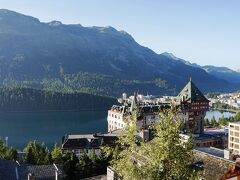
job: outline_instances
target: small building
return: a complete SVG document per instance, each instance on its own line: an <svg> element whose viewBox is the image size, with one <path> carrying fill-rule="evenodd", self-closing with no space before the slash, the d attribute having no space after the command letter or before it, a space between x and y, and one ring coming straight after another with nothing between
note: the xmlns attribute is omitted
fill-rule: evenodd
<svg viewBox="0 0 240 180"><path fill-rule="evenodd" d="M88 156L90 155L92 150L94 150L95 154L97 155L99 154L100 146L108 145L109 146L114 146L114 144L117 139L117 135L115 134L82 134L78 135L65 135L62 140L62 148L63 154L66 154L67 152L71 152L75 153L77 157L80 157L83 152L85 151Z"/></svg>

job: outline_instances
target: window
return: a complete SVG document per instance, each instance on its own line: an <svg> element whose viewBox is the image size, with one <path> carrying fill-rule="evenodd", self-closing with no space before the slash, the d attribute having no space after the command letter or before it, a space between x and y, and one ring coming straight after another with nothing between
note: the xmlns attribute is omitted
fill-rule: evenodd
<svg viewBox="0 0 240 180"><path fill-rule="evenodd" d="M239 132L235 132L235 136L239 137Z"/></svg>
<svg viewBox="0 0 240 180"><path fill-rule="evenodd" d="M238 130L239 132L239 126L235 126L235 130Z"/></svg>

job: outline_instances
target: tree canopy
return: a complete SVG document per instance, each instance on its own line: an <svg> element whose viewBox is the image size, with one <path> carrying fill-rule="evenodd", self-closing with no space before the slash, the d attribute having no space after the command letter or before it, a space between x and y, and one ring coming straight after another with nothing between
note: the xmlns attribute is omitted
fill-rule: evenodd
<svg viewBox="0 0 240 180"><path fill-rule="evenodd" d="M170 179L193 179L197 177L195 173L189 169L189 165L193 163L193 155L192 151L193 147L191 140L185 141L184 142L180 134L182 130L183 125L181 120L176 113L171 110L166 111L160 114L160 121L155 126L156 131L155 138L150 142L142 142L138 141L136 137L137 131L136 123L138 115L136 108L132 116L127 119L132 122L126 127L126 133L120 138L118 143L119 149L112 149L114 155L111 164L118 173L126 179L161 179L165 180Z"/></svg>

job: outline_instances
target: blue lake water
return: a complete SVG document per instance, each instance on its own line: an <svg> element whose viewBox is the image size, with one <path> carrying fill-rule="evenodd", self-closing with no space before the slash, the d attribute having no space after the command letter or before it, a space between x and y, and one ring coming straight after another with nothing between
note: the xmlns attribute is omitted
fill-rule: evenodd
<svg viewBox="0 0 240 180"><path fill-rule="evenodd" d="M82 112L0 112L0 137L3 139L8 136L8 145L22 150L27 144L31 140L37 140L41 142L45 142L48 147L52 147L56 143L61 143L62 136L66 134L82 134L102 132L107 132L107 111L86 111ZM222 113L218 111L208 111L206 117L210 119L214 116L217 120L223 116L227 117L235 115L233 114L235 113L225 112Z"/></svg>
<svg viewBox="0 0 240 180"><path fill-rule="evenodd" d="M81 134L103 132L107 132L107 121L106 119L107 115L106 111L86 111L82 112L0 112L0 135L1 139L5 139L5 137L8 137L8 145L19 149L23 149L27 144L31 140L37 140L41 142L45 142L48 147L52 147L56 143L61 143L62 136L66 134Z"/></svg>
<svg viewBox="0 0 240 180"><path fill-rule="evenodd" d="M235 115L237 113L231 112L227 112L213 111L209 111L206 113L206 117L204 118L208 118L210 121L213 116L215 117L217 121L222 117L223 117L223 116L227 118Z"/></svg>

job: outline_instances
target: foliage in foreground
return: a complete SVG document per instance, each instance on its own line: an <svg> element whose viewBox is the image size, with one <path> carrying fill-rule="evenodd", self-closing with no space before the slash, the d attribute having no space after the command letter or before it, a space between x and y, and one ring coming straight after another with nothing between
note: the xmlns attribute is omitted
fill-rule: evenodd
<svg viewBox="0 0 240 180"><path fill-rule="evenodd" d="M22 163L25 163L35 165L47 165L55 163L55 164L62 165L66 173L70 179L77 179L104 174L106 174L106 169L109 164L110 158L106 156L104 151L100 150L98 157L92 149L90 155L88 156L85 151L83 152L79 160L73 152L69 152L64 155L62 153L62 148L55 145L52 151L49 150L44 143L39 143L41 142L35 141L29 142L24 151L25 155L19 159L17 150L12 148L7 147L1 139L0 142L0 159L13 160L17 160Z"/></svg>
<svg viewBox="0 0 240 180"><path fill-rule="evenodd" d="M170 110L160 114L161 121L155 125L156 133L156 137L150 142L141 142L136 139L137 130L136 123L138 115L137 109L128 120L130 122L126 129L126 134L121 136L119 140L119 149L111 149L114 155L111 164L118 173L126 179L160 179L164 180L177 179L197 179L197 175L194 171L190 170L189 165L193 163L193 155L192 151L193 147L191 141L183 142L180 135L182 128L182 124L180 119L176 113Z"/></svg>
<svg viewBox="0 0 240 180"><path fill-rule="evenodd" d="M16 160L17 158L17 150L12 148L8 148L0 138L0 159L12 160Z"/></svg>

